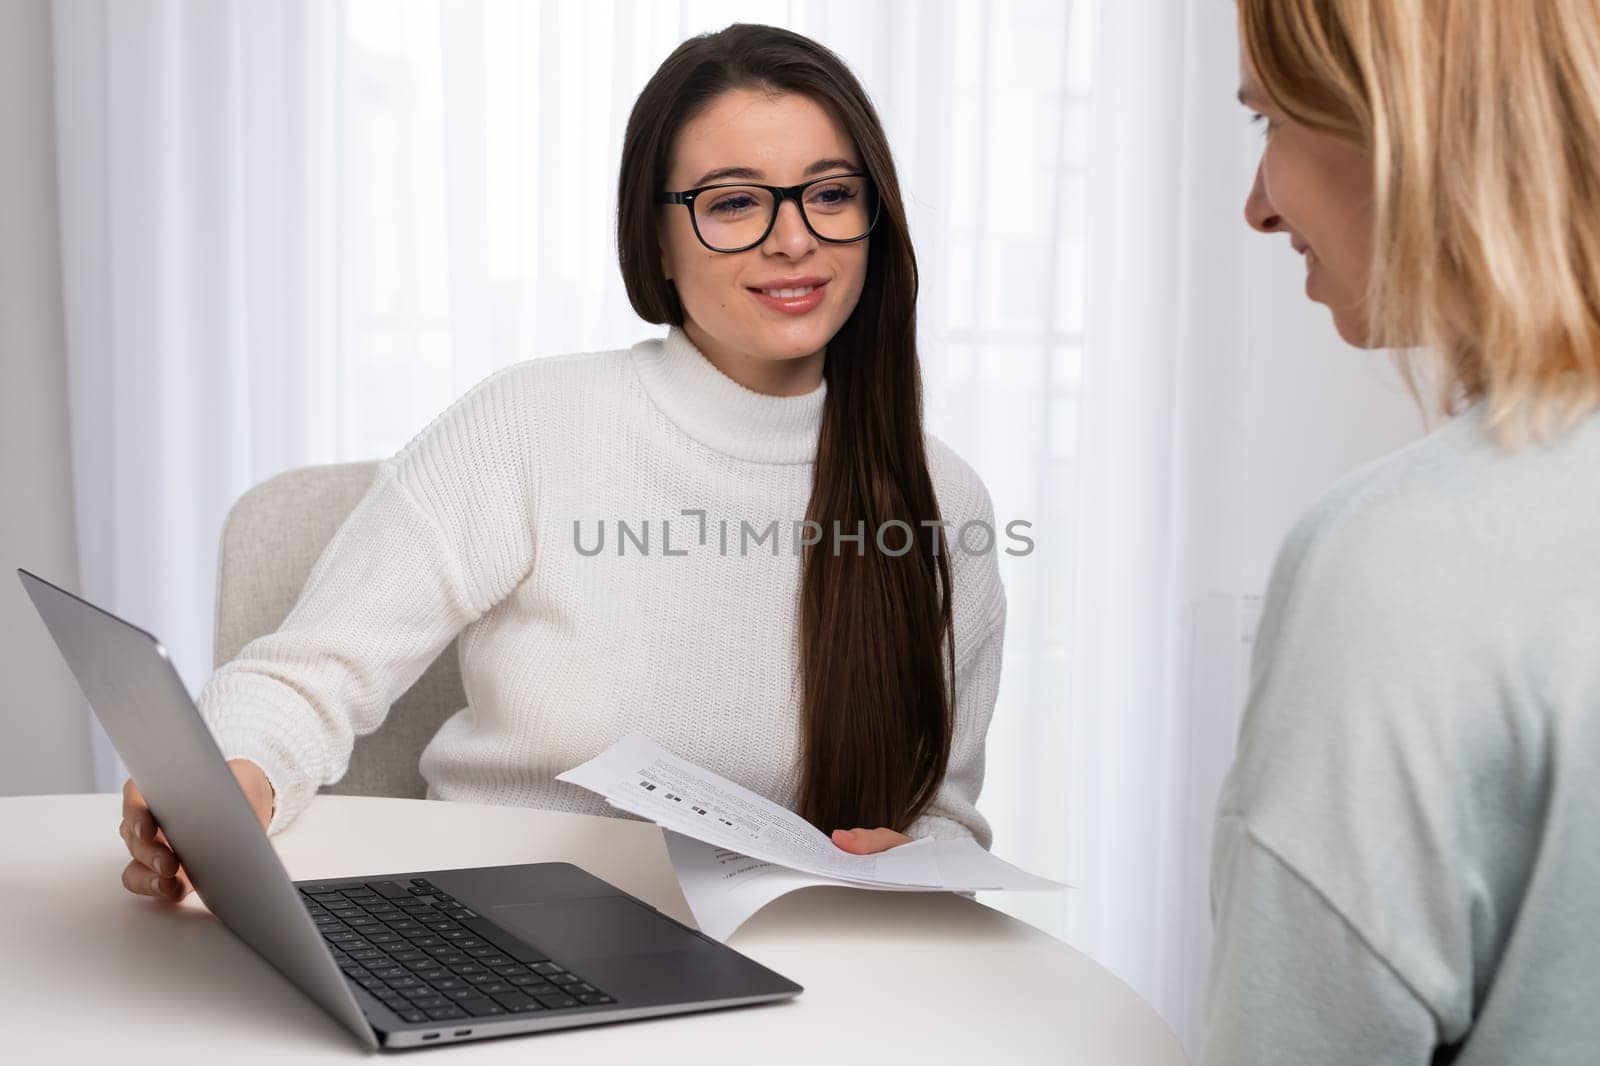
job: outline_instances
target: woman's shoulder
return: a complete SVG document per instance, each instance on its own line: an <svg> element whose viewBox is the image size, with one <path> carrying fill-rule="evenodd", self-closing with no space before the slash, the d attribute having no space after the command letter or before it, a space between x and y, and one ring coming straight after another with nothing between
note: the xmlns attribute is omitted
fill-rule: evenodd
<svg viewBox="0 0 1600 1066"><path fill-rule="evenodd" d="M1600 468L1600 428L1557 444L1507 448L1485 431L1478 414L1466 414L1410 446L1347 476L1301 519L1283 545L1267 595L1257 640L1258 671L1276 659L1301 658L1331 670L1373 671L1388 663L1387 683L1419 689L1396 707L1426 704L1421 691L1474 668L1498 676L1554 674L1589 657L1595 628L1593 603L1600 601L1600 567L1591 547L1600 536L1600 494L1573 491L1584 476L1592 485ZM1423 663L1453 663L1449 670L1421 670Z"/></svg>
<svg viewBox="0 0 1600 1066"><path fill-rule="evenodd" d="M1284 545L1285 564L1302 571L1326 569L1344 583L1361 576L1379 585L1398 580L1416 587L1433 575L1448 582L1466 570L1507 573L1521 567L1535 566L1574 545L1574 535L1600 534L1600 493L1586 500L1572 496L1573 479L1593 481L1600 458L1600 420L1550 442L1507 446L1487 428L1481 409L1471 408L1416 442L1355 470L1330 489L1299 521ZM1539 522L1536 517L1559 507L1562 522ZM1308 567L1314 559L1328 566Z"/></svg>
<svg viewBox="0 0 1600 1066"><path fill-rule="evenodd" d="M501 367L481 379L439 416L439 421L467 420L520 428L523 433L574 432L587 420L603 416L608 402L617 402L627 375L629 349L612 349L533 356Z"/></svg>
<svg viewBox="0 0 1600 1066"><path fill-rule="evenodd" d="M593 411L600 400L618 395L616 385L625 373L628 348L538 356L503 365L477 381L424 426L397 455L398 460L419 452L433 453L450 440L486 448L522 448L530 435L576 430L576 420Z"/></svg>
<svg viewBox="0 0 1600 1066"><path fill-rule="evenodd" d="M997 527L993 504L987 486L974 468L945 442L928 432L924 440L928 466L945 530L944 541L950 556L952 576L952 604L956 619L958 661L965 661L989 631L1004 624L1007 597L998 571L998 554L1008 543L1005 530Z"/></svg>
<svg viewBox="0 0 1600 1066"><path fill-rule="evenodd" d="M974 521L983 521L992 525L994 520L992 500L986 484L974 468L950 446L932 433L925 433L924 438L928 467L943 520L956 526Z"/></svg>
<svg viewBox="0 0 1600 1066"><path fill-rule="evenodd" d="M1349 472L1322 495L1291 528L1280 549L1268 590L1262 637L1267 638L1278 631L1280 619L1289 633L1300 628L1291 621L1302 616L1321 620L1311 628L1320 633L1335 615L1347 616L1349 624L1367 636L1373 636L1373 618L1407 628L1398 615L1430 599L1423 586L1436 584L1447 589L1456 583L1460 552L1470 544L1459 522L1462 469L1458 427L1447 426L1422 439Z"/></svg>
<svg viewBox="0 0 1600 1066"><path fill-rule="evenodd" d="M591 385L611 384L624 373L631 349L623 348L540 355L530 357L502 368L486 378L480 387L502 380L520 387L565 392Z"/></svg>

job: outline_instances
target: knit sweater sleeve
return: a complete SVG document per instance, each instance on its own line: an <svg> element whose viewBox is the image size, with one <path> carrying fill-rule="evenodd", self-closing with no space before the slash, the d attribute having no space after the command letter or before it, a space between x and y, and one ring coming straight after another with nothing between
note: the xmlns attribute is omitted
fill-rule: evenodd
<svg viewBox="0 0 1600 1066"><path fill-rule="evenodd" d="M1425 1003L1327 897L1273 850L1263 845L1241 818L1225 815L1218 820L1214 845L1215 933L1202 1062L1210 1066L1270 1066L1284 1062L1312 1066L1348 1063L1426 1064L1434 1060L1438 1023Z"/></svg>
<svg viewBox="0 0 1600 1066"><path fill-rule="evenodd" d="M225 757L250 759L262 767L275 789L276 805L269 832L279 832L303 810L318 787L338 781L346 771L355 738L378 729L393 702L409 688L459 632L511 593L532 566L536 487L519 366L491 376L443 413L398 454L379 464L373 483L318 559L293 609L276 631L253 640L211 676L197 702Z"/></svg>
<svg viewBox="0 0 1600 1066"><path fill-rule="evenodd" d="M958 534L967 523L995 528L994 508L987 491L975 473L960 463L960 475L948 474L949 481L941 494L941 507L950 523L949 543L956 646L952 742L948 767L930 806L906 831L911 838L973 839L986 849L992 842L992 831L986 818L976 808L984 779L987 735L999 688L1006 621L1006 599L998 568L998 545L991 536L985 552L966 551ZM984 538L975 534L966 542L977 548ZM951 469L947 460L935 469Z"/></svg>
<svg viewBox="0 0 1600 1066"><path fill-rule="evenodd" d="M975 806L984 780L986 734L998 691L1005 626L1005 609L1002 597L997 614L970 660L956 672L955 723L950 761L933 802L906 832L912 839L929 838L948 839L971 838L987 849L992 844L992 831L987 820Z"/></svg>

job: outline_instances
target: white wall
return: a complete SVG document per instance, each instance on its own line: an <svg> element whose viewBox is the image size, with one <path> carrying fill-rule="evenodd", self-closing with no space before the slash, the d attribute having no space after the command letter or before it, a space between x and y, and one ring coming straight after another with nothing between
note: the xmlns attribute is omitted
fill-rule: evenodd
<svg viewBox="0 0 1600 1066"><path fill-rule="evenodd" d="M0 795L91 790L87 715L75 683L13 572L21 566L73 588L77 575L68 436L64 329L56 184L51 24L48 0L8 0L0 5L0 156Z"/></svg>

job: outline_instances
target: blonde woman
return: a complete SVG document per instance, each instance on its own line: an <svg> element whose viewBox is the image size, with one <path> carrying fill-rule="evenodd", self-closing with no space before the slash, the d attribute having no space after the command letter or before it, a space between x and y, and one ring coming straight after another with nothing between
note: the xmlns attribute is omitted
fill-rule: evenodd
<svg viewBox="0 0 1600 1066"><path fill-rule="evenodd" d="M1285 235L1306 261L1308 296L1329 307L1340 335L1358 346L1416 349L1411 366L1442 384L1449 420L1425 440L1351 476L1302 521L1283 549L1271 583L1237 758L1219 804L1212 891L1217 928L1205 1060L1216 1064L1404 1063L1519 1064L1596 1062L1600 1051L1600 69L1600 6L1575 0L1240 0L1242 99L1263 121L1266 141L1246 215L1258 231Z"/></svg>

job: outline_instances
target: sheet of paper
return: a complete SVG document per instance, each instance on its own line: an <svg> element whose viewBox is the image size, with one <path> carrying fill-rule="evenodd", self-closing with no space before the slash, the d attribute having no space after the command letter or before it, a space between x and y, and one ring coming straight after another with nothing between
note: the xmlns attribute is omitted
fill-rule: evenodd
<svg viewBox="0 0 1600 1066"><path fill-rule="evenodd" d="M750 917L773 900L803 887L841 884L837 880L778 866L667 830L663 833L669 855L684 896L700 930L719 941L726 941ZM852 887L905 891L927 891L919 888L858 885Z"/></svg>
<svg viewBox="0 0 1600 1066"><path fill-rule="evenodd" d="M561 779L599 793L615 808L654 821L661 827L745 857L840 883L879 887L966 891L991 890L1052 890L1065 886L1031 875L991 855L970 839L921 841L867 857L846 853L798 815L738 785L671 754L642 734L631 734L591 761L557 776Z"/></svg>
<svg viewBox="0 0 1600 1066"><path fill-rule="evenodd" d="M800 816L769 801L755 793L666 752L643 734L631 734L591 761L557 776L602 795L612 806L707 843L715 844L745 855L809 873L852 880L877 881L880 856L859 856L844 852ZM896 862L899 877L930 887L938 887L936 863Z"/></svg>
<svg viewBox="0 0 1600 1066"><path fill-rule="evenodd" d="M956 891L1051 891L1064 889L1070 886L1034 875L996 857L970 839L948 840L926 840L928 847L922 857L923 861L932 860L937 864L940 888ZM903 849L896 848L884 855L888 859Z"/></svg>

